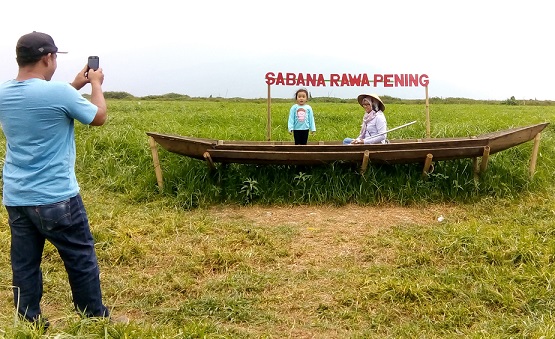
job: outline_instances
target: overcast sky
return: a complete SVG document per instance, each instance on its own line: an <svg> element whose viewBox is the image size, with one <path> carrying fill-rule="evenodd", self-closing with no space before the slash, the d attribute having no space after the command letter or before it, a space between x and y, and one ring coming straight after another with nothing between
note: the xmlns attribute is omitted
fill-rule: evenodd
<svg viewBox="0 0 555 339"><path fill-rule="evenodd" d="M429 96L503 100L514 96L518 99L555 100L555 72L552 36L555 26L549 1L489 1L485 0L447 1L406 0L372 1L252 0L222 1L103 1L42 1L30 0L23 3L12 1L3 4L0 14L0 82L16 77L15 45L19 37L34 30L51 34L60 49L70 53L58 57L58 70L53 80L71 81L90 55L98 55L105 75L104 91L125 91L136 96L157 95L171 92L193 96L267 98L266 73L323 74L328 81L329 74L426 74L429 78ZM363 92L405 98L425 98L424 87L378 87L308 86L312 96L352 98ZM271 87L271 97L292 97L297 86L275 86Z"/></svg>

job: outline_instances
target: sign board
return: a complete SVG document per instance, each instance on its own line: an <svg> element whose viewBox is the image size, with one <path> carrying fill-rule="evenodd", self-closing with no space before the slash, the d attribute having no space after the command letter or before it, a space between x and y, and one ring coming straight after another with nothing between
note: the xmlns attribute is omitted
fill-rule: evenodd
<svg viewBox="0 0 555 339"><path fill-rule="evenodd" d="M271 140L271 86L323 87L341 87L345 86L358 87L376 87L380 86L385 88L398 87L425 87L426 91L426 122L427 138L430 135L428 93L429 78L427 74L376 74L360 73L356 74L348 73L331 73L326 75L319 73L267 72L265 76L265 81L268 87L268 107L267 130L267 141Z"/></svg>

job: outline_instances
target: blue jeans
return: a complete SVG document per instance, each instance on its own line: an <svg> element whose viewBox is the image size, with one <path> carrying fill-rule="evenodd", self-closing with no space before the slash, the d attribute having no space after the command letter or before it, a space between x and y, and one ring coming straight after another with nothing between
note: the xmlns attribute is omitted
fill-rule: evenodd
<svg viewBox="0 0 555 339"><path fill-rule="evenodd" d="M55 246L64 263L72 293L75 309L86 316L109 317L109 310L103 305L101 294L98 263L94 247L94 241L89 226L88 218L80 194L72 198L52 204L39 206L6 206L11 233L11 259L14 291L14 303L17 308L19 302L18 313L26 319L32 321L36 321L41 313L40 305L43 289L42 272L40 267L46 239Z"/></svg>

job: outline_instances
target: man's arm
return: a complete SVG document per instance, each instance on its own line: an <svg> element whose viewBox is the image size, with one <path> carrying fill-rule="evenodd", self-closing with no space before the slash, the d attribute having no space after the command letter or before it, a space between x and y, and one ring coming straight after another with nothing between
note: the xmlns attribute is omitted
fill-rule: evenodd
<svg viewBox="0 0 555 339"><path fill-rule="evenodd" d="M107 107L104 95L103 94L102 85L104 76L100 67L97 71L92 70L92 69L88 71L88 75L89 81L91 85L91 96L90 101L98 107L96 115L90 125L95 126L100 126L104 124L107 119Z"/></svg>
<svg viewBox="0 0 555 339"><path fill-rule="evenodd" d="M75 89L79 90L84 87L87 83L91 83L91 96L90 100L98 109L95 117L89 125L96 126L100 126L104 124L107 118L107 107L102 88L102 84L104 79L104 75L101 68L100 68L95 71L91 69L86 65L77 75L73 82L71 84Z"/></svg>

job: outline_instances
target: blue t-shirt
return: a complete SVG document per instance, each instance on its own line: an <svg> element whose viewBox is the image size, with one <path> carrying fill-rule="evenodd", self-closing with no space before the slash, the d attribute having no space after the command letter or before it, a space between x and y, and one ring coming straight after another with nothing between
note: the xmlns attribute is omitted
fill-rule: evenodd
<svg viewBox="0 0 555 339"><path fill-rule="evenodd" d="M6 139L6 152L3 170L3 203L7 206L32 206L50 204L71 198L79 193L79 189L74 170L76 155L74 133L74 119L88 125L93 121L98 108L86 99L68 83L42 80L36 78L23 81L10 80L0 85L0 123Z"/></svg>

